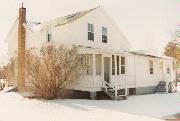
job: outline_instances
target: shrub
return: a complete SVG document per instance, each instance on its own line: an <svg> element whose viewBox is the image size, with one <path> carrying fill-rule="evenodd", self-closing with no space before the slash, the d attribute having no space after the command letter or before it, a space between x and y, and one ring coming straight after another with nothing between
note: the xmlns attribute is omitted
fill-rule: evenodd
<svg viewBox="0 0 180 121"><path fill-rule="evenodd" d="M80 76L83 69L83 68L87 68L83 65L82 61L83 55L81 55L77 54L76 50L72 49L68 49L62 45L57 47L52 45L48 45L41 48L39 52L36 51L36 52L32 49L26 51L26 74L28 83L32 86L29 87L33 87L31 90L37 97L45 99L54 99L58 97L63 98L64 94L68 92L64 90L68 87L72 86Z"/></svg>

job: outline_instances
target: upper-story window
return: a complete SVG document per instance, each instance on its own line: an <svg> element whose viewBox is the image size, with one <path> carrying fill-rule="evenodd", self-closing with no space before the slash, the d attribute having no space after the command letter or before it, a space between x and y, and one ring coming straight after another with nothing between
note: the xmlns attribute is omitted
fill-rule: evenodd
<svg viewBox="0 0 180 121"><path fill-rule="evenodd" d="M47 27L47 40L49 43L52 39L51 26L49 24Z"/></svg>
<svg viewBox="0 0 180 121"><path fill-rule="evenodd" d="M89 23L88 24L88 40L90 40L94 41L94 25Z"/></svg>
<svg viewBox="0 0 180 121"><path fill-rule="evenodd" d="M102 41L103 43L107 43L107 28L103 27L102 28Z"/></svg>

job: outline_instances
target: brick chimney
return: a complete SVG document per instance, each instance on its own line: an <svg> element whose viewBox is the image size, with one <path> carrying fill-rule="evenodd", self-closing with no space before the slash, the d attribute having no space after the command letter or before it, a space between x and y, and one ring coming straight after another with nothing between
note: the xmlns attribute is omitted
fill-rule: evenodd
<svg viewBox="0 0 180 121"><path fill-rule="evenodd" d="M19 20L18 35L18 91L24 91L25 87L25 29L23 24L26 22L26 8L23 7L23 4L22 2L22 7L20 8L19 9Z"/></svg>

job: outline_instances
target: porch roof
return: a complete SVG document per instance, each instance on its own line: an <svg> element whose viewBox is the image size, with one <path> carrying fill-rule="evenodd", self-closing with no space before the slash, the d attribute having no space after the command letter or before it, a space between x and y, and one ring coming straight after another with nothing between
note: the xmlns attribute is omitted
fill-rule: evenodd
<svg viewBox="0 0 180 121"><path fill-rule="evenodd" d="M95 48L88 46L76 45L74 45L72 46L78 50L78 53L83 54L95 54L93 53L98 54L124 54L128 52L122 51L112 50L100 48Z"/></svg>
<svg viewBox="0 0 180 121"><path fill-rule="evenodd" d="M150 51L144 50L140 50L142 51L134 51L130 52L130 53L138 55L148 56L151 57L164 59L169 60L177 60L175 58L169 57L163 54L157 53L154 52L149 50Z"/></svg>

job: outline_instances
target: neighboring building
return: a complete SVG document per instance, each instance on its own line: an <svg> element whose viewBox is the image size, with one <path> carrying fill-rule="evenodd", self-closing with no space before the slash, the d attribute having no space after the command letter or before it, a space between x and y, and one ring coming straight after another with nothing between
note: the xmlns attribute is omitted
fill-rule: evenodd
<svg viewBox="0 0 180 121"><path fill-rule="evenodd" d="M100 92L103 91L110 96L115 99L121 96L135 94L140 94L153 93L159 82L162 81L171 82L175 80L175 71L172 65L175 63L175 59L165 56L157 55L153 53L145 52L130 52L130 44L126 38L119 29L118 27L102 7L99 7L70 15L41 23L39 23L24 21L25 33L20 33L25 35L25 40L19 37L19 41L25 42L25 45L21 45L27 48L34 47L41 47L42 45L52 41L70 47L75 47L78 51L79 54L85 54L88 56L85 60L88 65L88 69L86 73L80 77L77 84L72 87L73 90L83 91L90 92L91 99L92 98L96 97L96 92ZM14 56L14 52L18 49L18 27L21 19L17 19L14 24L6 39L9 46L8 52L10 57ZM19 48L19 56L24 57L20 54L21 50ZM21 18L22 16L18 17Z"/></svg>

